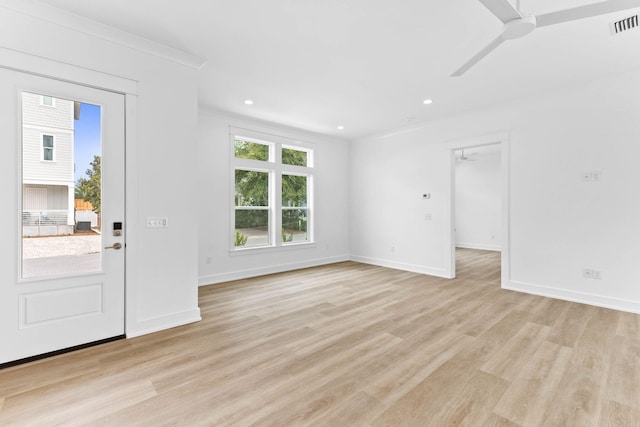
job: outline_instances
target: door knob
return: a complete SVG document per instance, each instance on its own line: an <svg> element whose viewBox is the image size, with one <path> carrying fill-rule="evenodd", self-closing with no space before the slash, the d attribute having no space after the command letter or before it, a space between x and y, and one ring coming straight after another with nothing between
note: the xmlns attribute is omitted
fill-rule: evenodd
<svg viewBox="0 0 640 427"><path fill-rule="evenodd" d="M119 242L117 242L112 245L113 246L108 246L103 249L114 249L118 250L122 248L122 244Z"/></svg>

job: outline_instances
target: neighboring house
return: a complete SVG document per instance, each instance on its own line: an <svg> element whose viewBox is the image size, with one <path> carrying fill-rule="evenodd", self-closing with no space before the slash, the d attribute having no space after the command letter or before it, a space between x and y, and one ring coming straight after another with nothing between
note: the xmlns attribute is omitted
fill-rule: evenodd
<svg viewBox="0 0 640 427"><path fill-rule="evenodd" d="M79 106L76 102L31 93L23 92L22 102L23 116L22 128L23 134L23 236L69 235L74 233L74 121L79 115Z"/></svg>

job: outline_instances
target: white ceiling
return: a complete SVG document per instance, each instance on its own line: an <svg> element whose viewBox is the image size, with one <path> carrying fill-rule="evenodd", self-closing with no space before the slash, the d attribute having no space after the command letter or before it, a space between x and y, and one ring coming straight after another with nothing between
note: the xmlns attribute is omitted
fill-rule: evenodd
<svg viewBox="0 0 640 427"><path fill-rule="evenodd" d="M524 38L505 43L461 77L451 78L450 74L500 32L502 23L477 0L320 0L184 0L178 1L128 0L91 1L83 0L42 0L42 2L202 57L208 61L200 72L200 104L214 108L342 138L352 139L548 90L576 84L640 67L640 28L617 36L610 35L609 22L639 12L634 10L538 29ZM595 2L591 0L520 0L522 10L536 14ZM256 103L249 107L242 102L250 98ZM426 107L422 101L428 97L434 103Z"/></svg>

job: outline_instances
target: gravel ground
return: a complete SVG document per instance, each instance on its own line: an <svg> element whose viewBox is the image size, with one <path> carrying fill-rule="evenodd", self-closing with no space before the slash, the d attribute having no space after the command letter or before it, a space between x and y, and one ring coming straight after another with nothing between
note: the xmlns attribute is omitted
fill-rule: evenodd
<svg viewBox="0 0 640 427"><path fill-rule="evenodd" d="M59 256L74 255L79 255L99 253L101 250L101 235L97 235L59 236L28 238L23 238L23 259L29 259Z"/></svg>

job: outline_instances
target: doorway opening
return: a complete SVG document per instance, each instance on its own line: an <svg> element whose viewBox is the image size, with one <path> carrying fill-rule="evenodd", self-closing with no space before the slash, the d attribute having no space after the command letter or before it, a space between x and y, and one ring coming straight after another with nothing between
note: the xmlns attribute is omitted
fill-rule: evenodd
<svg viewBox="0 0 640 427"><path fill-rule="evenodd" d="M451 153L451 213L450 217L451 231L449 249L451 264L449 277L453 278L468 274L472 275L478 273L476 267L485 262L494 265L493 269L482 269L487 279L495 279L504 284L508 277L508 244L509 240L508 213L508 149L506 135L494 135L461 141L449 146Z"/></svg>
<svg viewBox="0 0 640 427"><path fill-rule="evenodd" d="M485 145L487 146L462 148L455 151L454 196L455 210L454 226L455 232L455 242L456 276L471 274L479 264L499 264L499 254L495 253L501 251L501 207L502 203L500 166L501 162L500 144ZM493 276L497 273L494 269L486 269L484 273Z"/></svg>

